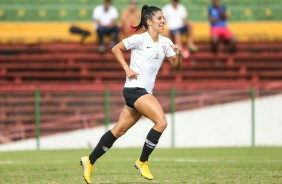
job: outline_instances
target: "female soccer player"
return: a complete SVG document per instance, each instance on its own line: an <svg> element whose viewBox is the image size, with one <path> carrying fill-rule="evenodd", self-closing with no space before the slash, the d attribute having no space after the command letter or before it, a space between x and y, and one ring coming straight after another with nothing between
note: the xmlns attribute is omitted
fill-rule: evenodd
<svg viewBox="0 0 282 184"><path fill-rule="evenodd" d="M113 47L112 51L115 57L125 71L126 77L123 93L126 103L126 104L121 113L118 121L114 127L103 135L97 145L89 156L85 156L81 158L81 162L84 172L84 178L88 184L91 182L90 176L94 169L94 164L98 158L111 148L114 142L120 137L140 119L142 115L150 119L155 124L149 132L146 138L140 158L139 157L135 163L135 167L141 172L141 175L147 179L152 180L153 178L148 165L148 158L156 146L161 135L167 125L167 121L163 110L157 99L151 94L155 83L156 76L165 58L168 59L175 69L179 69L182 64L182 57L180 48L178 45L174 45L170 39L159 34L163 33L164 29L165 20L161 9L154 6L143 5L141 13L141 21L135 28L136 31L144 27L147 31L141 34L135 34L123 40ZM126 62L122 53L127 50L131 50L130 67Z"/></svg>

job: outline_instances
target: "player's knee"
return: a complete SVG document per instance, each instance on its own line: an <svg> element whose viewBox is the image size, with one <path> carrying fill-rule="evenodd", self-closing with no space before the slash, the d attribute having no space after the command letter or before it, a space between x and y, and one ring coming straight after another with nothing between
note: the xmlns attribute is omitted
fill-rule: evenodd
<svg viewBox="0 0 282 184"><path fill-rule="evenodd" d="M161 124L161 129L164 130L165 130L167 126L167 122L165 120L165 122Z"/></svg>
<svg viewBox="0 0 282 184"><path fill-rule="evenodd" d="M160 131L161 130L164 131L165 130L167 126L167 122L165 117L161 118L159 118L159 119L156 124L156 125Z"/></svg>

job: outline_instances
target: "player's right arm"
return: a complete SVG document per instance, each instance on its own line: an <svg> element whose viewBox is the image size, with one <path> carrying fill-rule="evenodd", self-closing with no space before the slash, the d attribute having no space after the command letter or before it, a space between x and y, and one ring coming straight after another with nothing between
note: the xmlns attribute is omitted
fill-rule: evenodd
<svg viewBox="0 0 282 184"><path fill-rule="evenodd" d="M137 79L138 73L130 69L130 68L126 62L123 55L123 52L127 50L126 49L122 41L120 42L114 46L111 50L117 60L120 64L124 70L126 74L126 76L130 79Z"/></svg>

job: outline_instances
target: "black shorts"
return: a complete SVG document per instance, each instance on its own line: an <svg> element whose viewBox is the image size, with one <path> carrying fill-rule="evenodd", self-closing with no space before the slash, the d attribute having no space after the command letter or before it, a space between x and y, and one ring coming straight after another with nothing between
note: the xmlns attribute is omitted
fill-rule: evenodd
<svg viewBox="0 0 282 184"><path fill-rule="evenodd" d="M145 88L140 88L136 87L132 88L125 87L123 90L123 95L126 102L126 105L132 108L137 109L134 106L134 104L138 98L144 95L148 94L148 93Z"/></svg>

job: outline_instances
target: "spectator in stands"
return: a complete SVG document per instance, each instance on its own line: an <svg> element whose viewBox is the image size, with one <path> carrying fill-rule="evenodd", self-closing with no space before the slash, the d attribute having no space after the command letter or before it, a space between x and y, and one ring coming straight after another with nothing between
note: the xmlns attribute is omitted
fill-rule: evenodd
<svg viewBox="0 0 282 184"><path fill-rule="evenodd" d="M178 1L180 0L171 0L171 3L168 4L163 7L163 11L167 24L170 34L175 42L177 44L181 46L181 48L183 44L182 41L182 35L185 34L186 36L187 49L184 50L183 51L183 57L186 58L189 56L188 48L190 51L195 52L198 50L197 46L194 44L193 39L193 26L192 22L187 19L187 12L185 7Z"/></svg>
<svg viewBox="0 0 282 184"><path fill-rule="evenodd" d="M224 41L224 43L229 45L229 46L228 50L231 52L235 52L236 50L236 42L235 38L231 32L227 27L227 21L228 17L226 13L226 8L224 5L220 5L220 1L218 0L212 0L212 6L210 6L208 11L209 13L209 19L211 27L211 47L213 52L216 53L218 52L218 46L220 41Z"/></svg>
<svg viewBox="0 0 282 184"><path fill-rule="evenodd" d="M133 26L135 26L139 24L141 18L140 15L140 10L138 10L138 1L136 0L130 0L129 3L129 4L126 8L122 10L121 17L121 29L124 34L125 37L127 37L131 35L135 32Z"/></svg>
<svg viewBox="0 0 282 184"><path fill-rule="evenodd" d="M98 51L101 52L105 52L106 49L105 44L104 37L107 35L112 35L114 39L110 42L110 46L112 47L116 44L118 43L119 35L119 28L117 24L118 14L119 16L117 9L113 6L112 5L112 1L110 0L104 0L104 4L102 5L98 5L93 11L93 18L95 22L95 27L98 35L99 43Z"/></svg>
<svg viewBox="0 0 282 184"><path fill-rule="evenodd" d="M136 34L124 39L112 48L112 51L116 59L124 70L126 78L123 92L126 103L121 113L118 121L113 128L104 134L93 151L89 156L85 156L80 159L84 170L84 178L89 184L91 174L94 170L94 165L96 161L110 149L116 140L127 132L141 117L143 115L151 120L154 124L146 138L140 158L136 159L135 166L140 171L142 176L152 181L153 177L149 168L148 161L149 157L155 148L161 136L167 125L167 121L161 105L152 93L154 87L157 74L165 58L168 59L175 69L180 69L182 62L182 57L180 48L178 45L174 45L170 39L161 35L163 33L164 29L165 20L161 9L157 7L145 5L142 8L140 23L135 27L136 31L144 27L147 31L141 34ZM123 54L127 50L131 50L130 66L128 66Z"/></svg>

